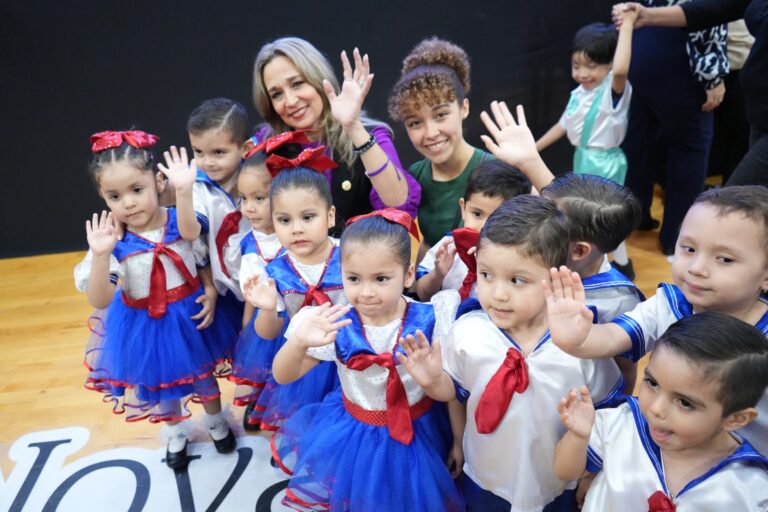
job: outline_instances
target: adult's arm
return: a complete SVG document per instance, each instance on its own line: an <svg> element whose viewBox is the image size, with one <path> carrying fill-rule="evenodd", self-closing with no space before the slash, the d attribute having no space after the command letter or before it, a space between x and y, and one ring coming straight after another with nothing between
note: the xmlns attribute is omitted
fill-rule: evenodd
<svg viewBox="0 0 768 512"><path fill-rule="evenodd" d="M694 1L683 3L678 6L683 12L684 17L686 24L682 25L687 27L690 31L696 31L737 20L744 17L744 13L751 0L694 0Z"/></svg>
<svg viewBox="0 0 768 512"><path fill-rule="evenodd" d="M377 186L388 186L387 183L378 182L375 177L371 179L372 185L372 189L370 193L370 202L373 209L380 209L388 207L393 207L405 211L414 218L416 217L421 197L421 187L417 180L408 172L404 170L394 145L391 133L386 126L380 125L373 128L371 132L376 138L378 145L387 157L396 170L398 176L402 183L397 183L398 187L406 186L407 190L407 195L405 201L399 204L387 204L382 198Z"/></svg>

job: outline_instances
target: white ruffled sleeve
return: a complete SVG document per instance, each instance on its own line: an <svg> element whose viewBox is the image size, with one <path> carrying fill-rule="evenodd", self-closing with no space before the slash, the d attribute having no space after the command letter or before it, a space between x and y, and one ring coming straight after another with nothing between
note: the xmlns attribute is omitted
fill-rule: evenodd
<svg viewBox="0 0 768 512"><path fill-rule="evenodd" d="M91 249L89 250L82 261L75 266L74 273L75 286L78 291L85 292L87 288L87 285L91 270L93 257ZM118 280L124 278L124 270L122 266L114 256L110 254L110 264L109 268L110 272L110 282L113 284L117 284Z"/></svg>

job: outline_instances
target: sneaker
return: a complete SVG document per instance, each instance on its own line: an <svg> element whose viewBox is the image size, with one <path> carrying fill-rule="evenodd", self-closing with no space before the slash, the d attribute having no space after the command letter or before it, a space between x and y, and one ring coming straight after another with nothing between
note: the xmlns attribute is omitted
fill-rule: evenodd
<svg viewBox="0 0 768 512"><path fill-rule="evenodd" d="M631 258L625 265L618 264L616 261L610 263L614 268L620 272L633 282L636 278L636 274L634 270Z"/></svg>

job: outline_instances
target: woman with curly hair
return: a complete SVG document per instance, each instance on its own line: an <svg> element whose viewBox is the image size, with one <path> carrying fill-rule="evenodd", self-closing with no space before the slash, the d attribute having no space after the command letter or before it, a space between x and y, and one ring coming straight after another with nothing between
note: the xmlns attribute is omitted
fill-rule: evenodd
<svg viewBox="0 0 768 512"><path fill-rule="evenodd" d="M409 170L422 187L422 199L419 209L419 222L426 244L433 246L447 232L459 226L460 220L459 199L463 197L470 172L482 161L493 156L468 144L463 137L462 122L469 115L470 65L469 58L463 49L447 41L433 37L420 42L403 61L402 73L389 98L389 113L393 120L404 122L407 133L414 147L425 158L412 165Z"/></svg>

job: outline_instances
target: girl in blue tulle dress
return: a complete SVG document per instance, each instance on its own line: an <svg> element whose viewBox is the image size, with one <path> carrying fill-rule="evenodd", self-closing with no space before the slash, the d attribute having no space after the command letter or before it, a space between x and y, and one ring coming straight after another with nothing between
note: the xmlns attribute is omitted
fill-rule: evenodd
<svg viewBox="0 0 768 512"><path fill-rule="evenodd" d="M197 269L206 265L204 248L181 238L174 209L159 206L159 193L166 187L162 174L154 171L153 157L149 150L158 137L139 131L124 132L101 132L91 137L94 155L89 170L108 209L85 223L89 250L84 260L75 269L76 284L98 311L90 320L92 335L86 351L85 364L88 369L87 388L103 393L104 401L112 401L114 413L125 413L128 422L145 419L168 424L168 450L165 461L171 468L182 468L189 462L186 452L187 436L182 421L191 415L186 406L189 401L201 403L206 411L206 423L217 450L223 453L234 450L235 439L221 411L220 395L215 376L219 368L227 362L223 347L232 343L233 332L220 322L213 321L216 293L208 273ZM118 240L118 224L125 228L124 236Z"/></svg>
<svg viewBox="0 0 768 512"><path fill-rule="evenodd" d="M292 320L286 332L287 340L273 362L273 375L278 382L289 382L300 377L323 361L335 362L341 384L340 389L328 395L323 402L307 406L296 412L272 438L273 455L277 464L292 476L283 503L297 510L374 510L445 511L464 510L464 503L445 463L452 440L448 417L442 404L433 402L399 363L396 353L402 353L400 342L403 337L431 338L436 324L436 308L431 304L413 302L401 294L414 281L414 269L410 262L410 239L411 217L397 210L385 209L353 220L341 237L341 269L348 306L326 304L300 311ZM451 314L445 313L445 321L450 322Z"/></svg>

